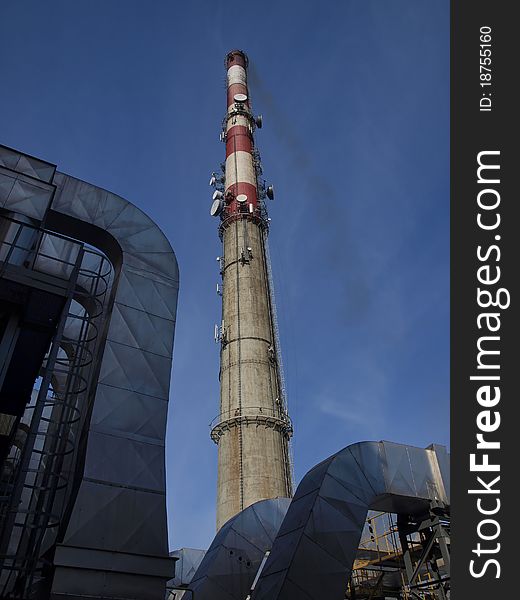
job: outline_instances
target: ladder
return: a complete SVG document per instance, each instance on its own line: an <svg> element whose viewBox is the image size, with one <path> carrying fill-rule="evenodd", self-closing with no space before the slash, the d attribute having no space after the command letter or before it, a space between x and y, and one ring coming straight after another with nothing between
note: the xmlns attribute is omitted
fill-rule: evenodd
<svg viewBox="0 0 520 600"><path fill-rule="evenodd" d="M280 383L281 402L285 412L288 413L287 399L286 396L286 387L284 373L283 362L281 352L279 331L274 290L274 286L269 248L266 234L263 232L264 249L265 253L266 269L268 281L269 295L274 338L274 343L278 368L278 372Z"/></svg>
<svg viewBox="0 0 520 600"><path fill-rule="evenodd" d="M280 386L281 402L285 415L288 415L288 406L284 370L281 349L275 297L274 290L274 285L269 247L265 229L262 233L263 239L264 253L268 283L271 315L273 329L274 343L276 356L278 367L278 374ZM287 444L288 447L287 457L289 464L289 485L292 490L295 490L294 471L294 464L293 447L290 439Z"/></svg>

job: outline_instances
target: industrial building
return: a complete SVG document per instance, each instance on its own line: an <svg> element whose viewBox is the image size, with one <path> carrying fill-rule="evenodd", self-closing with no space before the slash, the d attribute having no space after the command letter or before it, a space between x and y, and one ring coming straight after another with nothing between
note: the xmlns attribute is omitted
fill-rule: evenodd
<svg viewBox="0 0 520 600"><path fill-rule="evenodd" d="M294 490L291 445L293 427L288 411L268 241L270 221L266 204L274 198L274 188L264 180L255 134L263 119L254 115L247 81L248 57L239 49L226 54L226 110L220 138L225 145L225 161L209 181L214 190L210 214L215 217L223 249L218 261L221 278L222 318L214 330L220 353L220 399L209 435L217 446L218 466L216 536L208 549L184 548L168 553L165 496L165 430L179 279L174 251L156 224L138 208L117 195L58 171L53 164L0 145L0 598L39 599L181 600L285 600L402 599L445 600L450 594L450 518L449 455L441 445L420 448L384 441L354 442L311 468Z"/></svg>
<svg viewBox="0 0 520 600"><path fill-rule="evenodd" d="M161 598L175 562L168 557L165 493L164 441L178 286L178 269L172 247L154 222L138 208L121 197L57 171L56 166L1 145L0 149L0 436L1 460L0 499L0 598Z"/></svg>

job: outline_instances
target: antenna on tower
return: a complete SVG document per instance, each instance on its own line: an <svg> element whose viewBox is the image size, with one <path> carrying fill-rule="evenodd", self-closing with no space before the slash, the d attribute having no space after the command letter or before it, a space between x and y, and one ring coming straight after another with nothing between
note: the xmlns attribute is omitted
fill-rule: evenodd
<svg viewBox="0 0 520 600"><path fill-rule="evenodd" d="M222 296L222 324L215 326L215 341L221 343L221 393L220 414L213 423L210 437L219 447L219 476L217 508L217 528L248 504L259 499L291 496L293 487L289 442L293 431L285 402L285 390L268 253L266 237L269 226L266 199L274 199L274 188L263 180L260 155L255 146L254 134L263 124L262 115L254 116L247 84L247 58L241 50L233 50L226 56L227 78L227 111L222 123L223 127L221 138L226 140L226 162L221 164L222 178L213 173L210 183L215 189L211 214L220 216L219 235L223 243L225 259L218 257L222 282L216 286L217 294ZM263 392L261 382L268 380L272 382L268 392ZM245 448L253 450L244 461ZM263 481L259 486L259 472Z"/></svg>

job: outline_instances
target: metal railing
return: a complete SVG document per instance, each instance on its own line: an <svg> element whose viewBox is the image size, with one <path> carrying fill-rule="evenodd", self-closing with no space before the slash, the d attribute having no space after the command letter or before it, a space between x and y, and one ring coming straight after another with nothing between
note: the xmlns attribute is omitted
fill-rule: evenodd
<svg viewBox="0 0 520 600"><path fill-rule="evenodd" d="M78 257L83 247L82 243L57 233L49 232L31 224L18 219L0 215L0 278L9 266L23 267L27 269L53 276L65 282L69 281L78 263Z"/></svg>
<svg viewBox="0 0 520 600"><path fill-rule="evenodd" d="M266 407L257 407L243 406L242 409L238 408L222 412L210 422L211 438L216 444L223 432L231 427L241 424L247 425L251 424L262 425L279 429L285 434L288 439L292 436L293 428L291 420L281 406L279 410Z"/></svg>
<svg viewBox="0 0 520 600"><path fill-rule="evenodd" d="M266 231L270 226L264 211L260 209L253 213L247 212L243 208L241 212L233 213L229 213L225 208L221 216L221 221L219 227L219 236L222 241L223 237L223 233L230 225L238 220L246 219L259 225L262 230Z"/></svg>

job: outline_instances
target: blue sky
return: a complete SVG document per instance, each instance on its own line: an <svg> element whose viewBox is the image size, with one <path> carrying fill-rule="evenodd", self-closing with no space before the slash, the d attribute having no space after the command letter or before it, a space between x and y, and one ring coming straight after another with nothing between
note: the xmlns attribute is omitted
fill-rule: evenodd
<svg viewBox="0 0 520 600"><path fill-rule="evenodd" d="M150 214L170 239L180 264L181 282L167 439L168 503L171 547L208 547L215 528L216 446L210 441L208 424L218 412L218 349L213 340L213 326L219 319L217 221L209 216L211 193L208 176L224 159L225 150L218 137L225 108L224 55L236 46L248 52L251 64L250 89L255 111L264 115L264 127L256 134L266 180L275 185L276 199L269 204L271 220L270 242L290 410L295 427L293 447L297 482L313 465L351 442L382 439L422 446L449 441L449 1L445 0L371 0L262 2L93 0L32 2L20 0L0 6L0 51L3 83L0 98L0 142L56 163L60 170L120 194Z"/></svg>

